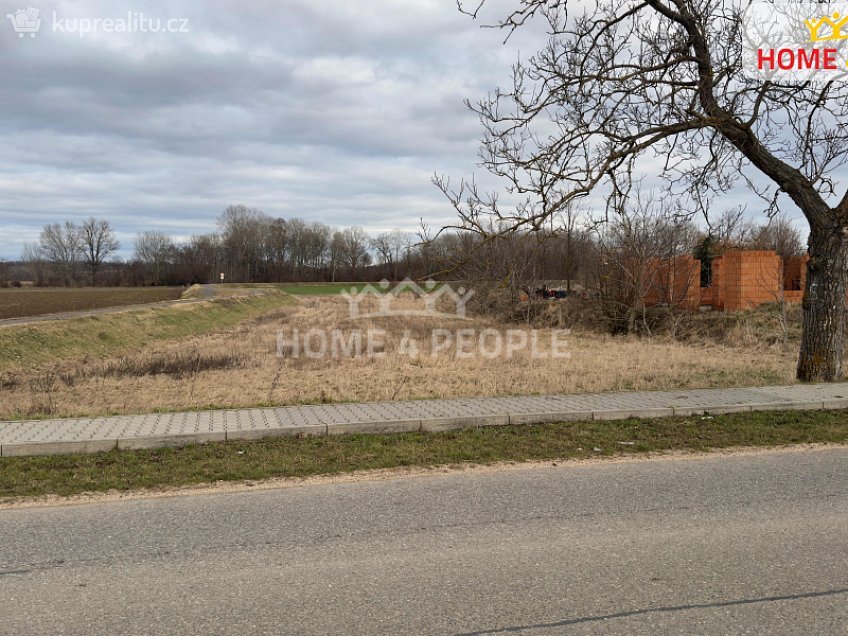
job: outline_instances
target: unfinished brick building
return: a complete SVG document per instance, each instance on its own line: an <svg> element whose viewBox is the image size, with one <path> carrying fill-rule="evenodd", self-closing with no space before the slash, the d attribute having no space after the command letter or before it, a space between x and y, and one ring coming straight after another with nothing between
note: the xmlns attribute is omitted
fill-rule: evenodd
<svg viewBox="0 0 848 636"><path fill-rule="evenodd" d="M701 262L688 255L683 255L670 259L654 259L647 263L646 268L647 283L646 287L645 304L649 306L660 304L665 304L680 308L697 310L701 302L702 295L700 287L701 271Z"/></svg>
<svg viewBox="0 0 848 636"><path fill-rule="evenodd" d="M764 304L784 301L801 303L806 275L807 254L783 259L773 251L729 251L705 264L689 256L658 260L654 263L649 291L646 296L646 305L664 303L683 308L693 309L702 306L718 310L733 311L753 308ZM702 276L702 267L708 267L707 275Z"/></svg>

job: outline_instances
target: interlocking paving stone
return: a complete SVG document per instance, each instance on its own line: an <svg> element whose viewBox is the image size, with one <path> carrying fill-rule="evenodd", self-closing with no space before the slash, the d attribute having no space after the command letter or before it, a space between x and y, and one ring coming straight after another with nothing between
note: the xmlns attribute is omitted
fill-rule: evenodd
<svg viewBox="0 0 848 636"><path fill-rule="evenodd" d="M754 410L848 408L848 383L722 389L685 389L672 391L613 392L589 394L450 399L372 403L315 405L85 418L0 422L0 456L96 452L113 448L146 448L231 439L255 439L278 436L449 430L464 427L563 421L582 421L631 417L654 417Z"/></svg>

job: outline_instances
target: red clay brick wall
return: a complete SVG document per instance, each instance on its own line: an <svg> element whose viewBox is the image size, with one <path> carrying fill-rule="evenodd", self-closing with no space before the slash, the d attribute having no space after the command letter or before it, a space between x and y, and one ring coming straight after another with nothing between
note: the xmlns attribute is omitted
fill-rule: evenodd
<svg viewBox="0 0 848 636"><path fill-rule="evenodd" d="M800 256L795 256L785 259L784 264L784 290L791 291L804 290L806 279L806 266L809 259L809 255L805 254Z"/></svg>
<svg viewBox="0 0 848 636"><path fill-rule="evenodd" d="M724 300L724 308L728 310L742 309L742 304L741 281L742 277L741 264L741 255L737 252L728 252L723 257L723 263L724 275L722 285Z"/></svg>
<svg viewBox="0 0 848 636"><path fill-rule="evenodd" d="M753 308L765 303L777 302L782 296L782 262L774 251L732 251L725 253L722 259L724 296L724 309L735 310Z"/></svg>
<svg viewBox="0 0 848 636"><path fill-rule="evenodd" d="M766 250L729 251L712 261L712 286L700 289L700 262L689 256L681 256L674 259L657 259L648 264L651 280L645 303L649 305L665 302L681 307L695 309L700 305L711 305L714 310L739 310L753 308L763 304L779 302L782 297L788 302L802 302L806 273L806 264L809 259L808 255L792 257L783 261L774 251Z"/></svg>
<svg viewBox="0 0 848 636"><path fill-rule="evenodd" d="M688 255L683 255L672 259L654 259L649 263L650 279L645 301L646 305L654 305L660 303L666 303L679 308L697 309L701 302L700 278L701 262Z"/></svg>
<svg viewBox="0 0 848 636"><path fill-rule="evenodd" d="M701 305L709 305L715 310L724 310L724 281L722 257L717 257L712 260L711 267L711 286L706 288L701 288Z"/></svg>

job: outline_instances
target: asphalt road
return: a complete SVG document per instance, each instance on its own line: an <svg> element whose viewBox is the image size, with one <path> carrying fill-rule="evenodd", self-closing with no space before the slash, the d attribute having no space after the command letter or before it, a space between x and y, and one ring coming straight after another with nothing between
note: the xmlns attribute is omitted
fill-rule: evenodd
<svg viewBox="0 0 848 636"><path fill-rule="evenodd" d="M0 633L9 634L492 634L848 634L848 452L845 448L748 456L564 466L310 486L282 490L129 501L80 506L0 511Z"/></svg>

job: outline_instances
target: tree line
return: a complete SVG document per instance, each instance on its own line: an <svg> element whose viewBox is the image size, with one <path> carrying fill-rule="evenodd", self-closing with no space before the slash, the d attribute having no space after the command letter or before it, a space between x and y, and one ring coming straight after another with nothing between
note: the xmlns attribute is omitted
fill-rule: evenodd
<svg viewBox="0 0 848 636"><path fill-rule="evenodd" d="M19 264L0 266L0 281L29 280L40 286L121 285L183 285L218 282L222 273L226 282L320 282L380 280L386 278L397 280L406 276L426 277L435 261L430 256L431 248L421 247L415 234L398 230L371 235L358 226L337 228L318 222L273 217L258 209L232 204L217 218L217 232L192 236L186 240L178 240L161 231L155 230L141 232L134 237L132 254L127 260L116 257L120 244L110 220L90 218L78 225L69 221L45 225L37 242L24 245Z"/></svg>
<svg viewBox="0 0 848 636"><path fill-rule="evenodd" d="M183 285L218 282L223 272L225 282L342 282L436 278L467 281L480 291L479 302L513 303L540 285L551 284L599 297L615 278L626 278L627 266L655 258L670 258L684 253L708 260L730 249L773 249L784 257L803 252L799 231L783 216L759 225L745 219L740 210L727 212L706 230L647 199L605 222L592 221L591 214L571 212L559 216L546 229L513 233L484 241L479 233L453 230L430 236L426 228L417 233L395 230L371 235L359 227L334 228L323 223L272 217L260 210L240 205L229 206L217 219L218 231L179 241L158 230L136 234L130 259L115 258L120 245L113 227L107 219L90 218L78 225L71 222L45 224L37 243L24 245L19 263L0 266L0 284L29 280L40 286L117 285ZM610 273L615 264L619 274Z"/></svg>

